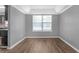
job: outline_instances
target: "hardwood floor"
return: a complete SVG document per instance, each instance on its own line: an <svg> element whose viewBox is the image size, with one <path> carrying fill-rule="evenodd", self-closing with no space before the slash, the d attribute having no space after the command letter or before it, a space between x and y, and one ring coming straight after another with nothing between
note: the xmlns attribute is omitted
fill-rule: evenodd
<svg viewBox="0 0 79 59"><path fill-rule="evenodd" d="M26 39L22 42L12 49L10 50L4 49L0 49L0 53L1 52L8 53L6 52L11 53L76 53L76 51L74 50L69 46L59 39L57 38L30 38Z"/></svg>

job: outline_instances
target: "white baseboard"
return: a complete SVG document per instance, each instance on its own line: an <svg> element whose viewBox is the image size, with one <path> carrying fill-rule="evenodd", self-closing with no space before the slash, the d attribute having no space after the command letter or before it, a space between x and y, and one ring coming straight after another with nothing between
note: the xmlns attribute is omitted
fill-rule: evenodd
<svg viewBox="0 0 79 59"><path fill-rule="evenodd" d="M26 38L24 37L23 39L17 42L13 45L12 46L7 48L7 49L11 49L18 45L20 43Z"/></svg>
<svg viewBox="0 0 79 59"><path fill-rule="evenodd" d="M71 47L77 52L79 52L79 49L78 49L69 43L61 37L59 36L60 39L64 42Z"/></svg>
<svg viewBox="0 0 79 59"><path fill-rule="evenodd" d="M18 45L20 43L26 38L59 38L64 42L71 47L76 51L79 52L79 50L69 43L62 38L63 37L57 36L27 36L25 37L21 40L17 42L13 45L12 46L7 48L7 49L11 49Z"/></svg>
<svg viewBox="0 0 79 59"><path fill-rule="evenodd" d="M25 38L59 38L59 36L28 36Z"/></svg>
<svg viewBox="0 0 79 59"><path fill-rule="evenodd" d="M17 42L13 45L11 47L7 47L7 49L11 49L18 45L20 43L26 38L58 38L58 36L27 36L25 37L21 40Z"/></svg>

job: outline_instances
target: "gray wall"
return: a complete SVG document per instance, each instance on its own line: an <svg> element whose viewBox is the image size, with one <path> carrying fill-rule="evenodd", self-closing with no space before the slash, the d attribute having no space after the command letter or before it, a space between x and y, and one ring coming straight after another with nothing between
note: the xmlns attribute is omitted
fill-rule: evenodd
<svg viewBox="0 0 79 59"><path fill-rule="evenodd" d="M32 15L28 14L30 15L25 15L19 11L15 8L11 6L9 6L8 10L9 8L8 12L8 16L9 20L8 18L9 22L9 34L8 41L9 47L13 45L24 38L26 36L58 36L59 31L58 33L59 29L58 31L59 27L58 29L59 25L58 22L59 24L58 19L59 17L56 15L52 15L52 22L53 20L52 27L52 32L32 32Z"/></svg>
<svg viewBox="0 0 79 59"><path fill-rule="evenodd" d="M72 6L71 8L66 11L62 14L60 16L60 36L62 37L68 42L75 47L79 49L79 6Z"/></svg>
<svg viewBox="0 0 79 59"><path fill-rule="evenodd" d="M32 15L25 15L19 11L15 8L10 6L9 9L9 18L8 16L9 20L9 41L8 39L9 46L11 46L20 40L24 38L22 37L29 36L58 36L59 35L65 39L63 40L65 40L74 46L79 49L79 44L78 46L79 40L79 36L78 38L79 34L79 6L74 6L63 13L64 14L58 15L52 15L52 22L53 20L52 27L52 32L32 32Z"/></svg>
<svg viewBox="0 0 79 59"><path fill-rule="evenodd" d="M26 26L25 26L26 28L25 32L26 30L26 36L57 36L58 34L58 24L59 26L58 21L58 16L56 15L52 15L52 32L33 32L32 29L32 15L28 14L30 15L26 15Z"/></svg>
<svg viewBox="0 0 79 59"><path fill-rule="evenodd" d="M9 15L8 19L9 17L9 41L8 39L9 43L8 41L10 47L11 46L13 45L20 40L22 40L25 35L25 15L16 9L16 8L9 6L9 12L8 10Z"/></svg>

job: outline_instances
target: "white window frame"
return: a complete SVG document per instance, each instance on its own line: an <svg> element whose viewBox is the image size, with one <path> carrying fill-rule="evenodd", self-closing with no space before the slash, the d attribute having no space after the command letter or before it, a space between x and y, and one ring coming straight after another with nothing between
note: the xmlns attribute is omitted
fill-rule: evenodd
<svg viewBox="0 0 79 59"><path fill-rule="evenodd" d="M49 31L44 31L43 28L43 16L48 16L46 15L33 15L32 18L32 31L35 32L52 32L52 15L47 15L50 16L51 16L51 30ZM33 30L33 16L42 16L42 30L38 31Z"/></svg>

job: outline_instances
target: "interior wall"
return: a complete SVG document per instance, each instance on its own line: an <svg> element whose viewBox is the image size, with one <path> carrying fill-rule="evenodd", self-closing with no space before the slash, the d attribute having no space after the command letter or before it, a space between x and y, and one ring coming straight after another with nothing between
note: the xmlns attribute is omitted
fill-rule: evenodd
<svg viewBox="0 0 79 59"><path fill-rule="evenodd" d="M66 11L62 14L60 16L60 33L59 33L62 38L63 36L63 39L70 43L70 44L78 49L79 49L79 5L74 5L76 6L73 6Z"/></svg>
<svg viewBox="0 0 79 59"><path fill-rule="evenodd" d="M58 36L58 26L59 28L58 20L58 16L56 15L52 15L52 32L33 32L32 29L32 16L34 15L26 14L26 16L25 21L26 19L25 23L26 21L26 25L25 28L26 26L25 32L26 30L26 36L38 36L36 37L43 36Z"/></svg>
<svg viewBox="0 0 79 59"><path fill-rule="evenodd" d="M52 32L33 32L32 29L32 15L31 14L27 14L25 15L19 11L15 8L11 6L9 6L9 18L8 16L9 20L9 41L8 39L9 46L11 46L15 44L17 42L21 40L26 36L58 36L59 35L65 39L63 40L65 40L75 47L79 49L79 44L78 46L79 40L79 36L78 38L79 32L79 25L78 27L79 23L79 6L75 5L77 6L74 6L69 9L60 15L52 15Z"/></svg>
<svg viewBox="0 0 79 59"><path fill-rule="evenodd" d="M25 15L15 8L11 6L9 6L8 14L9 16L8 15L9 25L9 41L8 39L9 43L8 41L9 45L10 46L11 46L15 44L17 42L23 39L25 35Z"/></svg>
<svg viewBox="0 0 79 59"><path fill-rule="evenodd" d="M58 18L60 16L56 15L52 15L52 32L32 32L32 15L30 14L26 14L26 15L22 13L18 10L15 8L11 6L9 6L8 10L8 14L9 28L9 32L8 36L9 34L8 43L9 47L10 47L15 44L19 41L23 39L24 37L29 36L58 36L59 34L59 27L58 29L59 25Z"/></svg>

